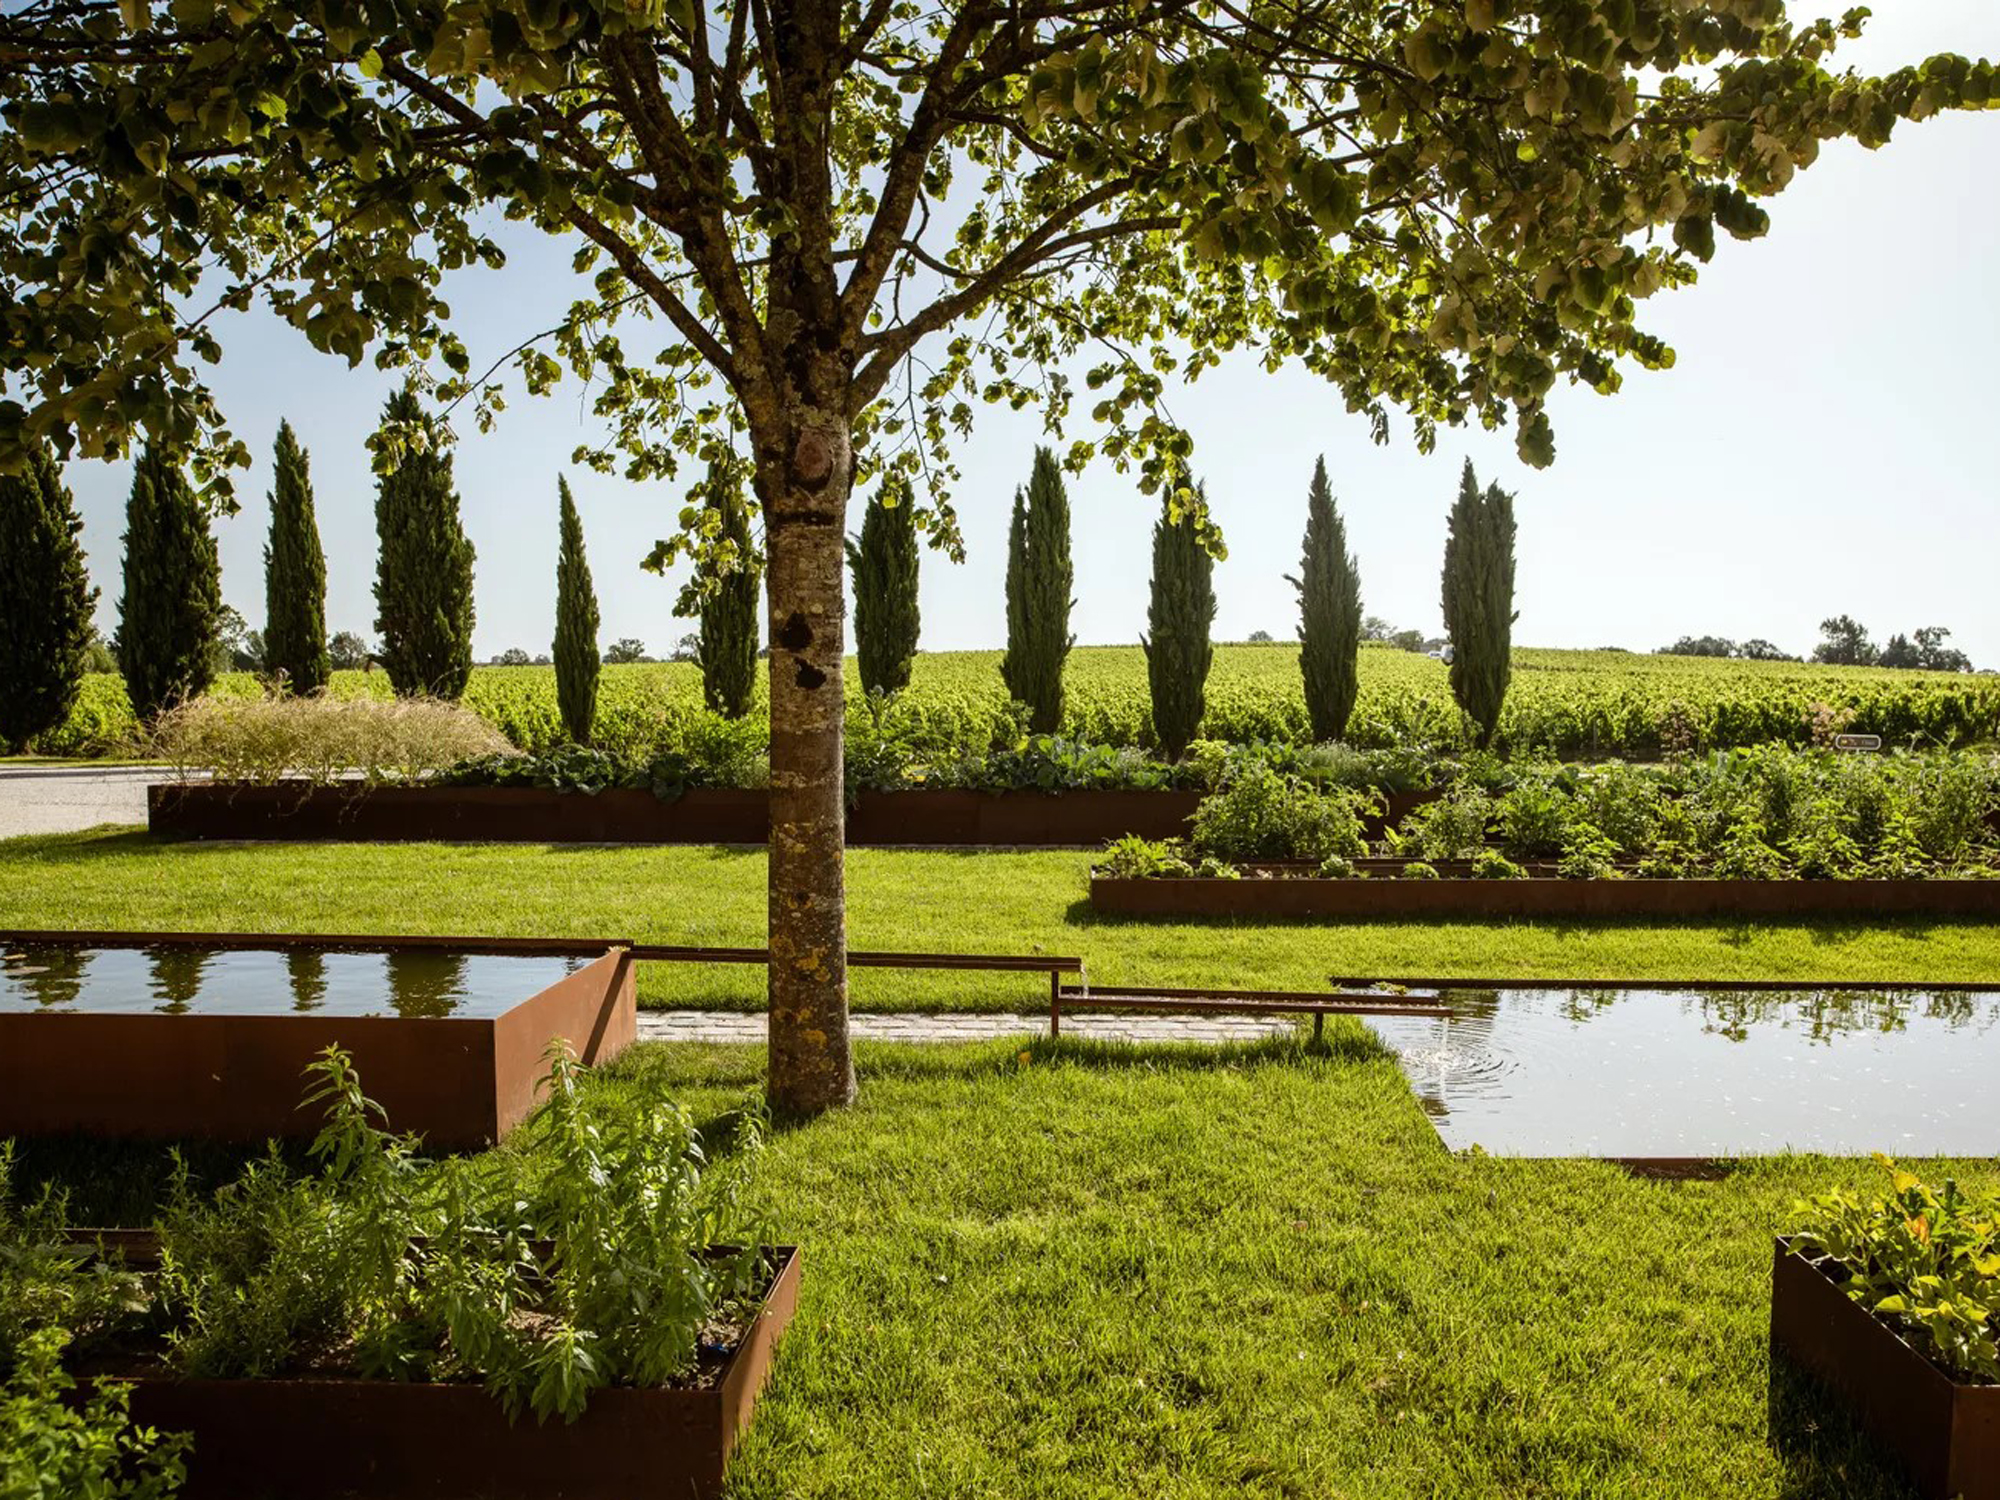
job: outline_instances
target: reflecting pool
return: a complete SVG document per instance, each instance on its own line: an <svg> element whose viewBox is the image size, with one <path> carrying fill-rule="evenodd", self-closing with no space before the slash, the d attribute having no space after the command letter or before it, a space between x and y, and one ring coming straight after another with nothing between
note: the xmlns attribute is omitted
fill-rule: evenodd
<svg viewBox="0 0 2000 1500"><path fill-rule="evenodd" d="M1369 1022L1392 1049L1447 1146L1513 1156L1730 1157L1794 1150L1833 1154L1990 1156L2000 1152L2000 992L1911 989L1666 990L1523 987L1444 991L1456 1019L1381 1018Z"/></svg>
<svg viewBox="0 0 2000 1500"><path fill-rule="evenodd" d="M49 1011L65 1012L266 1015L310 1013L337 1016L495 1018L589 962L585 957L456 954L436 951L369 951L330 949L256 950L205 949L176 945L136 949L29 945L0 948L0 1012Z"/></svg>

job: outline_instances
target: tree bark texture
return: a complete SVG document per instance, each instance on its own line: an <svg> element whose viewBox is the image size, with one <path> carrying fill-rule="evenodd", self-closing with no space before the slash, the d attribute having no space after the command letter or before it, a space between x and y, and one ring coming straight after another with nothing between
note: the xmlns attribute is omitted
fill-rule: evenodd
<svg viewBox="0 0 2000 1500"><path fill-rule="evenodd" d="M844 605L843 580L845 508L851 482L851 447L845 414L804 407L787 424L786 441L760 446L757 481L766 521L771 747L768 938L770 951L768 1099L778 1116L810 1115L851 1101L856 1089L848 1038L844 877Z"/></svg>

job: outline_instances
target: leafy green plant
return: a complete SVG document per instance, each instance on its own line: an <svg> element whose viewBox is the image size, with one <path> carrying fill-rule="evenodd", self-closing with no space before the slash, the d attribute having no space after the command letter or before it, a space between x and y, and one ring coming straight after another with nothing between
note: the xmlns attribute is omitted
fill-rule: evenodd
<svg viewBox="0 0 2000 1500"><path fill-rule="evenodd" d="M1442 877L1435 865L1424 861L1413 861L1403 864L1400 873L1400 878L1415 880L1437 880Z"/></svg>
<svg viewBox="0 0 2000 1500"><path fill-rule="evenodd" d="M507 741L479 716L455 704L424 698L383 699L306 696L204 697L165 711L156 722L152 745L183 780L205 772L219 782L258 785L298 780L326 787L358 779L363 784L423 781L472 756L506 758Z"/></svg>
<svg viewBox="0 0 2000 1500"><path fill-rule="evenodd" d="M1235 880L1241 878L1241 872L1239 868L1225 860L1210 855L1201 857L1194 867L1193 874L1199 878Z"/></svg>
<svg viewBox="0 0 2000 1500"><path fill-rule="evenodd" d="M1512 787L1499 798L1497 812L1502 841L1509 852L1520 858L1543 858L1562 852L1578 813L1572 787L1573 775L1554 765L1539 765L1522 770Z"/></svg>
<svg viewBox="0 0 2000 1500"><path fill-rule="evenodd" d="M86 1401L74 1400L75 1383L61 1364L68 1333L52 1326L29 1335L0 1391L0 1500L169 1500L184 1483L188 1437L132 1425L128 1417L130 1387L115 1381L98 1382Z"/></svg>
<svg viewBox="0 0 2000 1500"><path fill-rule="evenodd" d="M1558 874L1564 879L1600 879L1617 877L1618 872L1615 862L1618 852L1616 844L1600 830L1588 823L1577 822L1570 825L1565 835L1558 865Z"/></svg>
<svg viewBox="0 0 2000 1500"><path fill-rule="evenodd" d="M86 1342L122 1321L143 1304L138 1279L70 1238L66 1196L46 1186L30 1204L16 1204L11 1191L15 1143L0 1140L0 1377L5 1377L22 1360L29 1341L41 1330L60 1326L67 1337Z"/></svg>
<svg viewBox="0 0 2000 1500"><path fill-rule="evenodd" d="M1193 871L1176 841L1149 841L1133 834L1108 843L1094 868L1094 873L1105 878L1118 879L1164 878L1189 875Z"/></svg>
<svg viewBox="0 0 2000 1500"><path fill-rule="evenodd" d="M1527 871L1497 850L1487 849L1479 852L1472 858L1470 872L1471 878L1489 880L1522 879L1527 877Z"/></svg>
<svg viewBox="0 0 2000 1500"><path fill-rule="evenodd" d="M1323 879L1347 879L1362 878L1367 873L1360 869L1352 859L1342 855L1334 855L1323 860L1316 871L1317 877Z"/></svg>
<svg viewBox="0 0 2000 1500"><path fill-rule="evenodd" d="M1189 844L1198 852L1231 861L1306 859L1318 862L1337 855L1356 859L1368 852L1356 795L1341 788L1320 789L1295 776L1285 776L1265 765L1245 768L1219 790L1204 798L1190 821Z"/></svg>
<svg viewBox="0 0 2000 1500"><path fill-rule="evenodd" d="M1484 848L1495 805L1492 798L1474 786L1457 785L1437 799L1413 810L1391 836L1391 845L1398 853L1413 854L1426 861L1469 858Z"/></svg>
<svg viewBox="0 0 2000 1500"><path fill-rule="evenodd" d="M1879 1154L1876 1158L1892 1176L1888 1192L1864 1198L1839 1189L1796 1205L1792 1248L1835 1274L1849 1297L1887 1322L1956 1379L2000 1384L2000 1195L1967 1193L1951 1178L1935 1189Z"/></svg>
<svg viewBox="0 0 2000 1500"><path fill-rule="evenodd" d="M269 1377L316 1356L338 1357L369 1378L478 1378L510 1409L575 1418L595 1388L669 1382L692 1369L703 1330L741 1309L763 1274L760 1227L745 1205L761 1136L757 1118L741 1120L731 1156L711 1167L685 1110L665 1103L599 1117L582 1097L581 1070L559 1042L552 1046L542 1087L548 1101L534 1123L548 1168L527 1185L485 1163L420 1158L411 1139L392 1136L345 1055L332 1048L314 1065L307 1103L324 1109L327 1121L309 1151L317 1173L295 1173L273 1152L205 1202L180 1173L162 1223L158 1303L174 1367L193 1377Z"/></svg>

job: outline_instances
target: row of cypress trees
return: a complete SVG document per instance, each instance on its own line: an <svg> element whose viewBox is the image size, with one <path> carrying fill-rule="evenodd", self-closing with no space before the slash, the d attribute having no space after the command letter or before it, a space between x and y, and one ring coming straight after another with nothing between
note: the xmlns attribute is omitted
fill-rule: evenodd
<svg viewBox="0 0 2000 1500"><path fill-rule="evenodd" d="M1481 492L1468 460L1450 520L1442 583L1444 621L1454 645L1449 682L1481 748L1492 743L1509 682L1513 611L1515 522L1511 497L1494 484ZM1075 638L1067 631L1073 582L1067 496L1054 454L1041 447L1025 491L1017 491L1010 528L1006 581L1007 647L1000 668L1011 697L1026 706L1031 732L1054 733L1063 721L1062 669ZM1205 712L1205 684L1213 660L1214 556L1198 518L1207 515L1206 486L1196 485L1195 504L1183 513L1170 494L1153 529L1148 629L1142 636L1155 734L1165 755L1179 758L1197 735ZM1322 742L1343 738L1358 698L1362 611L1359 572L1321 457L1309 487L1300 574L1287 577L1299 597L1302 686L1313 738Z"/></svg>

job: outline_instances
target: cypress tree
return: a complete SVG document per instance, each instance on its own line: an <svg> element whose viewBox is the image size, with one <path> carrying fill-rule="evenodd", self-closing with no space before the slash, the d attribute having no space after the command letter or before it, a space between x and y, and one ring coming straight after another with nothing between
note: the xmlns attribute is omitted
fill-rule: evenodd
<svg viewBox="0 0 2000 1500"><path fill-rule="evenodd" d="M472 666L474 548L462 530L450 456L437 423L423 409L413 389L406 386L391 396L384 410L386 445L401 449L401 461L393 471L379 475L376 511L379 546L376 597L381 648L377 655L398 695L456 699L463 693Z"/></svg>
<svg viewBox="0 0 2000 1500"><path fill-rule="evenodd" d="M559 478L560 537L557 570L557 612L553 652L559 707L567 733L579 744L588 744L592 731L601 659L598 645L599 609L585 551L583 529L566 478Z"/></svg>
<svg viewBox="0 0 2000 1500"><path fill-rule="evenodd" d="M1196 736L1205 710L1205 682L1213 657L1211 631L1217 607L1212 584L1213 559L1191 517L1172 518L1170 495L1153 530L1153 565L1147 634L1143 636L1155 733L1166 756L1177 760ZM1205 486L1197 491L1205 509Z"/></svg>
<svg viewBox="0 0 2000 1500"><path fill-rule="evenodd" d="M1299 628L1304 694L1314 741L1341 739L1358 697L1358 653L1362 612L1357 561L1347 550L1346 534L1321 457L1317 462L1309 493L1309 514L1303 545L1301 575L1290 579L1300 596L1301 622Z"/></svg>
<svg viewBox="0 0 2000 1500"><path fill-rule="evenodd" d="M865 513L858 543L850 539L846 548L854 585L856 647L861 683L868 694L897 692L908 685L920 630L918 591L919 557L914 501L906 478L892 474Z"/></svg>
<svg viewBox="0 0 2000 1500"><path fill-rule="evenodd" d="M1450 685L1457 703L1473 723L1476 745L1487 749L1494 739L1509 684L1511 665L1511 627L1517 616L1514 607L1516 525L1512 497L1493 485L1481 494L1469 459L1464 466L1460 494L1451 512L1442 578L1442 605L1445 627L1451 643Z"/></svg>
<svg viewBox="0 0 2000 1500"><path fill-rule="evenodd" d="M702 596L698 652L706 704L713 711L732 719L745 716L752 704L757 673L759 586L761 567L752 541L749 512L740 472L732 460L712 464L708 483L709 505L720 513L716 539L720 544L709 588Z"/></svg>
<svg viewBox="0 0 2000 1500"><path fill-rule="evenodd" d="M79 538L83 526L52 455L36 444L21 474L0 476L0 751L12 746L25 750L32 737L63 724L77 699L94 635L92 615L98 591L91 587Z"/></svg>
<svg viewBox="0 0 2000 1500"><path fill-rule="evenodd" d="M1074 640L1068 628L1073 601L1069 503L1060 467L1051 449L1038 446L1025 494L1017 491L1011 523L1006 581L1008 645L1000 667L1011 698L1028 706L1030 730L1041 735L1059 730L1063 712L1063 667Z"/></svg>
<svg viewBox="0 0 2000 1500"><path fill-rule="evenodd" d="M117 655L134 712L143 724L180 702L200 695L212 683L214 649L222 607L217 549L204 511L183 473L177 459L148 444L135 466L128 505Z"/></svg>
<svg viewBox="0 0 2000 1500"><path fill-rule="evenodd" d="M310 482L308 455L298 444L288 422L281 422L275 445L275 476L271 499L270 537L265 550L266 592L266 624L263 637L264 670L295 694L309 694L324 688L332 673L325 626L326 571Z"/></svg>

